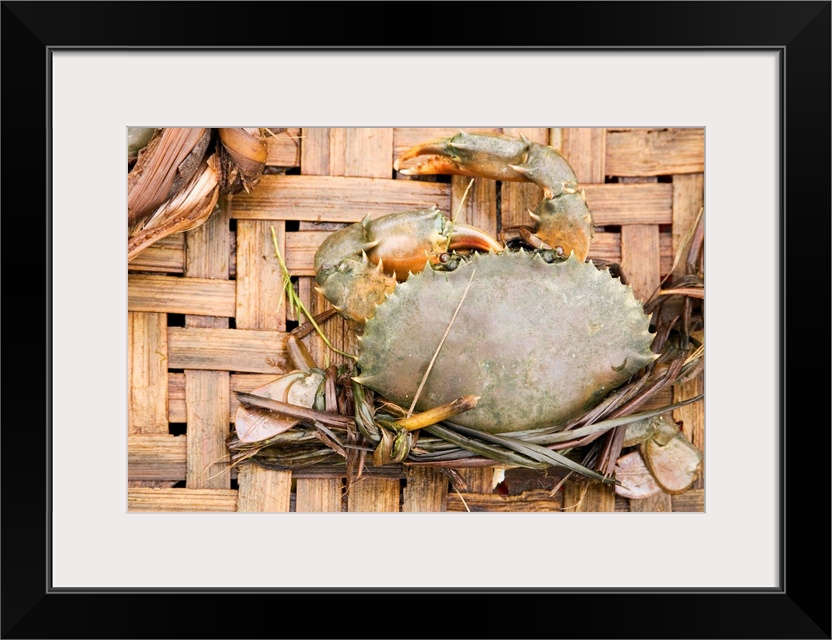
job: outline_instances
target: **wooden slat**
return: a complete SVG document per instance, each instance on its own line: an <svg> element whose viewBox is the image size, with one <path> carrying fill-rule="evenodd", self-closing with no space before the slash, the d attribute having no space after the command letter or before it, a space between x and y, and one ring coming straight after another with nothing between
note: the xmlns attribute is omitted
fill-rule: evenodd
<svg viewBox="0 0 832 640"><path fill-rule="evenodd" d="M528 212L534 211L543 197L543 191L536 185L531 183L501 182L501 221L503 229L524 225L533 227L534 223Z"/></svg>
<svg viewBox="0 0 832 640"><path fill-rule="evenodd" d="M630 513L631 509L630 500L622 497L616 494L615 497L615 506L614 511L620 513Z"/></svg>
<svg viewBox="0 0 832 640"><path fill-rule="evenodd" d="M129 402L128 409L128 434L168 434L168 337L167 318L166 314L128 312L128 367Z"/></svg>
<svg viewBox="0 0 832 640"><path fill-rule="evenodd" d="M684 241L685 235L691 231L704 204L704 176L701 172L685 175L673 175L673 219L672 246L674 257ZM673 415L675 420L682 423L684 432L697 448L704 452L705 429L704 418L704 402L699 402L692 405L687 405L675 411ZM674 385L673 391L675 400L681 400L692 397L704 392L704 381L702 375L695 379L680 385ZM681 276L686 273L685 260L689 244L685 249L684 254L674 270L674 276ZM703 468L696 478L694 485L695 489L704 489L704 463Z"/></svg>
<svg viewBox="0 0 832 640"><path fill-rule="evenodd" d="M213 212L206 222L194 229L185 233L185 256L184 275L189 278L217 279L223 281L228 280L230 269L230 243L228 206L226 197L221 196ZM225 316L210 316L186 314L185 327L227 328L230 320Z"/></svg>
<svg viewBox="0 0 832 640"><path fill-rule="evenodd" d="M129 274L128 279L128 310L133 311L164 313L175 313L230 317L234 315L235 303L235 285L232 281L160 275Z"/></svg>
<svg viewBox="0 0 832 640"><path fill-rule="evenodd" d="M588 259L593 260L599 260L619 264L621 263L621 234L617 232L600 232L596 231L593 236L588 255ZM669 235L667 239L669 246Z"/></svg>
<svg viewBox="0 0 832 640"><path fill-rule="evenodd" d="M137 255L128 265L129 271L159 272L181 274L184 268L184 247L185 237L184 233L176 233L160 239Z"/></svg>
<svg viewBox="0 0 832 640"><path fill-rule="evenodd" d="M674 129L644 129L612 130L607 132L606 153L606 174L612 176L643 176L700 173L704 172L704 128L676 128Z"/></svg>
<svg viewBox="0 0 832 640"><path fill-rule="evenodd" d="M168 480L134 480L128 479L127 484L128 488L171 488L176 485L176 481Z"/></svg>
<svg viewBox="0 0 832 640"><path fill-rule="evenodd" d="M654 225L624 225L621 229L621 242L622 258L621 267L631 285L635 298L645 302L653 293L659 285L661 278L661 270L658 227Z"/></svg>
<svg viewBox="0 0 832 640"><path fill-rule="evenodd" d="M704 494L704 490L694 488L682 493L671 496L671 500L674 512L705 512Z"/></svg>
<svg viewBox="0 0 832 640"><path fill-rule="evenodd" d="M133 480L164 480L177 481L184 480L186 475L187 436L161 435L134 435L128 436L128 479Z"/></svg>
<svg viewBox="0 0 832 640"><path fill-rule="evenodd" d="M283 275L275 251L275 241L281 254L285 256L285 222L239 220L237 224L237 329L270 330L286 330L283 282ZM285 512L290 510L292 479L291 471L270 470L255 465L245 465L238 477L240 495L237 510L251 512Z"/></svg>
<svg viewBox="0 0 832 640"><path fill-rule="evenodd" d="M451 491L448 496L447 512L561 512L563 503L560 492L550 498L547 490L530 490L517 495L484 494L476 493L458 493Z"/></svg>
<svg viewBox="0 0 832 640"><path fill-rule="evenodd" d="M470 493L485 494L489 494L493 492L494 484L494 468L462 468L457 471L466 484L466 492Z"/></svg>
<svg viewBox="0 0 832 640"><path fill-rule="evenodd" d="M674 420L682 423L682 430L691 442L701 451L705 452L705 429L704 400L679 408L673 412ZM681 401L704 393L704 373L687 382L673 386L673 394L674 402ZM694 482L694 489L704 489L705 467L707 460L704 460L702 467Z"/></svg>
<svg viewBox="0 0 832 640"><path fill-rule="evenodd" d="M450 203L450 184L411 180L395 180L392 188L384 180L368 178L347 178L324 176L291 176L263 176L264 187L247 194L239 194L232 203L232 216L241 219L325 221L348 223L360 221L369 213L373 217L414 208L424 208L435 204L446 214L454 210ZM615 224L670 224L672 220L672 185L666 183L644 184L596 184L584 183L588 203L593 213L596 225Z"/></svg>
<svg viewBox="0 0 832 640"><path fill-rule="evenodd" d="M704 174L700 173L683 175L674 175L672 184L673 188L673 202L672 253L675 258L679 248L685 241L686 235L693 230L695 223L704 204ZM686 274L686 257L690 244L686 243L684 253L674 271L674 276L682 276Z"/></svg>
<svg viewBox="0 0 832 640"><path fill-rule="evenodd" d="M230 241L228 203L225 197L220 197L215 209L205 223L192 230L185 232L185 276L198 278L227 279L229 275Z"/></svg>
<svg viewBox="0 0 832 640"><path fill-rule="evenodd" d="M584 185L592 183L602 183L609 172L605 167L606 145L606 130L601 128L563 128L562 133L562 153L569 163L576 175L579 185Z"/></svg>
<svg viewBox="0 0 832 640"><path fill-rule="evenodd" d="M168 489L142 488L129 488L128 493L128 510L132 512L232 512L236 511L237 491L228 489L190 489L172 488Z"/></svg>
<svg viewBox="0 0 832 640"><path fill-rule="evenodd" d="M263 468L255 464L247 464L240 468L238 477L239 491L237 510L241 512L288 512L290 508L292 473L285 471L274 471Z"/></svg>
<svg viewBox="0 0 832 640"><path fill-rule="evenodd" d="M192 489L229 489L231 481L230 472L230 456L225 444L229 434L229 375L227 371L201 370L185 370L185 389L187 434L186 487ZM216 279L220 282L228 282L230 267L230 227L227 198L221 195L213 213L203 225L185 233L185 257L184 274L187 278ZM228 331L230 315L203 315L185 314L185 331L203 328L210 331Z"/></svg>
<svg viewBox="0 0 832 640"><path fill-rule="evenodd" d="M567 512L613 512L615 508L615 493L610 487L599 482L588 482L582 480L578 481L567 481L564 486L564 501L563 510Z"/></svg>
<svg viewBox="0 0 832 640"><path fill-rule="evenodd" d="M229 383L230 391L229 398L230 402L229 409L230 421L234 423L236 412L240 405L234 391L249 392L274 380L282 373L269 374L241 373L239 374L231 374ZM186 422L185 397L185 380L184 373L174 373L169 373L169 388L168 392L169 402L169 408L168 421L174 423L182 423Z"/></svg>
<svg viewBox="0 0 832 640"><path fill-rule="evenodd" d="M239 329L251 329L285 331L286 327L283 276L275 250L272 232L273 230L282 256L287 256L287 249L285 245L285 223L276 221L263 221L239 220L237 224L236 326Z"/></svg>
<svg viewBox="0 0 832 640"><path fill-rule="evenodd" d="M550 129L546 128L525 128L511 127L502 129L503 134L514 137L524 136L531 141L548 146L550 139Z"/></svg>
<svg viewBox="0 0 832 640"><path fill-rule="evenodd" d="M340 175L356 177L379 178L392 178L393 168L391 159L393 151L393 130L389 128L348 128L334 130L344 133L345 138L343 142L343 165L336 167L331 164L331 175Z"/></svg>
<svg viewBox="0 0 832 640"><path fill-rule="evenodd" d="M320 245L332 232L328 231L300 231L286 233L286 262L287 268L292 275L303 276L315 276L314 257Z"/></svg>
<svg viewBox="0 0 832 640"><path fill-rule="evenodd" d="M662 492L653 496L643 499L629 499L630 512L662 512L667 513L672 511L672 506L671 495Z"/></svg>
<svg viewBox="0 0 832 640"><path fill-rule="evenodd" d="M664 183L642 184L585 184L580 185L585 191L588 205L593 215L595 226L631 224L670 224L672 220L672 185ZM534 185L527 185L531 187L523 192L515 190L510 193L503 189L507 198L501 205L503 227L534 224L526 209L534 210L542 196L542 191Z"/></svg>
<svg viewBox="0 0 832 640"><path fill-rule="evenodd" d="M228 390L229 386L228 373L215 371L193 371L189 370L185 372L186 392L187 450L186 483L187 488L204 489L224 489L230 487L230 475L229 471L230 457L225 443L229 435Z"/></svg>
<svg viewBox="0 0 832 640"><path fill-rule="evenodd" d="M556 150L561 154L563 150L563 128L548 128L548 140L547 144Z"/></svg>
<svg viewBox="0 0 832 640"><path fill-rule="evenodd" d="M673 403L673 399L672 390L665 387L665 388L656 393L652 398L643 404L640 408L641 411L646 411L648 410L657 409L668 406Z"/></svg>
<svg viewBox="0 0 832 640"><path fill-rule="evenodd" d="M306 175L328 175L330 160L330 128L302 128L301 154L300 158L301 174Z"/></svg>
<svg viewBox="0 0 832 640"><path fill-rule="evenodd" d="M164 273L173 275L185 273L185 233L179 233L162 239L147 249L128 264L128 270L133 273L142 272ZM229 276L233 277L236 272L236 261L234 253L236 249L236 239L234 234L229 232L230 255L229 260ZM178 238L178 242L166 244L172 238ZM165 244L158 252L153 250L160 244Z"/></svg>
<svg viewBox="0 0 832 640"><path fill-rule="evenodd" d="M301 129L297 128L288 128L273 135L266 134L267 152L266 166L291 167L295 167L300 165Z"/></svg>
<svg viewBox="0 0 832 640"><path fill-rule="evenodd" d="M447 216L479 228L496 238L498 233L496 193L496 182L477 178L471 184L471 178L464 176L452 176L451 187L452 185L450 208L444 212Z"/></svg>
<svg viewBox="0 0 832 640"><path fill-rule="evenodd" d="M580 185L585 191L588 205L592 212L595 225L649 224L656 225L672 223L672 185L664 183L644 184L593 184L585 183ZM501 216L504 227L521 224L534 225L527 212L527 208L534 210L543 192L535 186L538 194L537 198L530 196L519 199L515 198L503 203Z"/></svg>
<svg viewBox="0 0 832 640"><path fill-rule="evenodd" d="M407 209L428 207L434 204L447 212L450 199L450 189L448 184L410 180L387 180L379 178L365 178L330 176L264 175L257 187L250 192L236 195L231 204L232 217L238 219L293 220L340 222L356 222L361 220L369 213L374 217Z"/></svg>
<svg viewBox="0 0 832 640"><path fill-rule="evenodd" d="M593 214L595 225L650 224L670 224L672 220L672 184L656 183L654 184L586 184L582 185L586 192L587 202Z"/></svg>
<svg viewBox="0 0 832 640"><path fill-rule="evenodd" d="M446 476L438 470L426 467L410 466L405 468L406 482L402 497L402 512L441 512L447 510L448 490L449 483Z"/></svg>
<svg viewBox="0 0 832 640"><path fill-rule="evenodd" d="M373 478L365 475L357 481L352 484L347 495L348 511L353 512L400 512L400 481L386 478Z"/></svg>
<svg viewBox="0 0 832 640"><path fill-rule="evenodd" d="M251 330L169 327L168 331L169 353L169 367L175 369L194 369L232 371L256 373L282 373L287 371L289 364L285 347L286 333L274 331L255 331Z"/></svg>
<svg viewBox="0 0 832 640"><path fill-rule="evenodd" d="M297 479L296 502L296 512L338 512L342 511L343 480L339 478L320 478L304 479Z"/></svg>

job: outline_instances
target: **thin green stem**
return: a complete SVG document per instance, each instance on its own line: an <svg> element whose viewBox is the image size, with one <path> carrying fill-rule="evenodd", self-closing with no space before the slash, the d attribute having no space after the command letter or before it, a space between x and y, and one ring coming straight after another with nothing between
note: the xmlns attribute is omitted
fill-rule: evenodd
<svg viewBox="0 0 832 640"><path fill-rule="evenodd" d="M313 316L308 310L303 303L292 286L290 274L283 259L279 249L275 229L271 227L272 237L276 256L278 260L282 271L284 275L284 288L290 303L299 317L301 311L313 326L328 348L346 357L357 360L357 356L343 351L333 346L316 322Z"/></svg>

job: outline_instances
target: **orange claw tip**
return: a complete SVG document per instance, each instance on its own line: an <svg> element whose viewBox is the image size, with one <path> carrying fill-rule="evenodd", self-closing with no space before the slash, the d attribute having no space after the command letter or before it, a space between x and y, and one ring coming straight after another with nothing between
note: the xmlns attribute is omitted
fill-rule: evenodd
<svg viewBox="0 0 832 640"><path fill-rule="evenodd" d="M434 156L428 160L413 167L403 169L399 169L398 159L393 167L402 175L409 176L455 174L468 175L468 172L463 171L456 163L447 157L439 156Z"/></svg>
<svg viewBox="0 0 832 640"><path fill-rule="evenodd" d="M394 169L398 171L401 163L412 158L423 155L444 155L448 153L447 146L448 138L439 138L412 146L397 157L394 162Z"/></svg>
<svg viewBox="0 0 832 640"><path fill-rule="evenodd" d="M487 233L475 227L460 223L455 223L450 236L448 250L459 249L465 249L492 250L498 253L503 251L505 247Z"/></svg>

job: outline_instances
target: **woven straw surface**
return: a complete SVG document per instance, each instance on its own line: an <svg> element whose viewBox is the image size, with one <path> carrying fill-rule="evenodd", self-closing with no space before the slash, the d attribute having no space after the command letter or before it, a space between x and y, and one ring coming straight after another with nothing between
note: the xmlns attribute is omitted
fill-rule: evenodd
<svg viewBox="0 0 832 640"><path fill-rule="evenodd" d="M371 469L345 493L343 476L312 467L294 471L270 470L251 463L229 470L226 444L238 405L233 391L250 391L289 370L285 333L298 324L282 302L281 273L272 242L274 234L303 301L314 314L328 307L314 289L312 259L318 246L331 230L367 216L435 205L446 212L460 211L457 218L496 234L503 228L530 222L528 215L542 195L535 185L477 180L463 201L469 178L409 179L392 171L393 158L414 143L456 133L457 129L287 129L269 139L267 170L254 190L228 198L201 227L160 240L129 263L129 345L128 504L131 511L619 511L704 511L704 470L688 492L639 500L622 499L604 485L568 480L554 493L562 474L524 470L466 469L459 473L468 482L466 491L454 490L445 475L432 468L406 467L381 471ZM646 299L673 268L674 253L704 204L704 129L501 129L489 130L524 136L559 149L574 168L598 227L589 257L620 263L638 297ZM696 402L673 413L694 445L704 451L703 402ZM653 399L647 409L690 397L704 390L701 376ZM325 329L335 345L350 352L354 337L342 321L329 321ZM317 363L337 363L340 359L314 335L304 339Z"/></svg>

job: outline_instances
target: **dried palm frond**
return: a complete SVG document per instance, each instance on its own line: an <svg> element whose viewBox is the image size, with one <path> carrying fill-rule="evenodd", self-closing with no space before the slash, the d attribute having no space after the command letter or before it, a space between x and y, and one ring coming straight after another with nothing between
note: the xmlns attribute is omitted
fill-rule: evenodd
<svg viewBox="0 0 832 640"><path fill-rule="evenodd" d="M267 148L265 136L260 128L219 128L218 133L218 149L221 173L221 192L225 194L234 194L243 191L249 192L252 187L257 184L264 170L267 157Z"/></svg>
<svg viewBox="0 0 832 640"><path fill-rule="evenodd" d="M128 133L128 167L135 161L128 173L128 262L154 242L174 233L191 230L205 222L213 211L220 193L231 194L250 190L259 180L265 168L267 149L264 130L257 128L219 128L215 136L212 128L129 128Z"/></svg>
<svg viewBox="0 0 832 640"><path fill-rule="evenodd" d="M149 214L141 225L137 227L128 239L128 262L144 249L161 238L173 233L193 229L205 222L214 210L219 196L219 172L217 156L214 154L203 161L184 188Z"/></svg>
<svg viewBox="0 0 832 640"><path fill-rule="evenodd" d="M146 219L166 201L175 196L192 177L202 161L211 138L211 130L204 128L164 128L157 131L146 146L138 155L138 160L133 168L128 174L128 237L138 228L145 226Z"/></svg>

